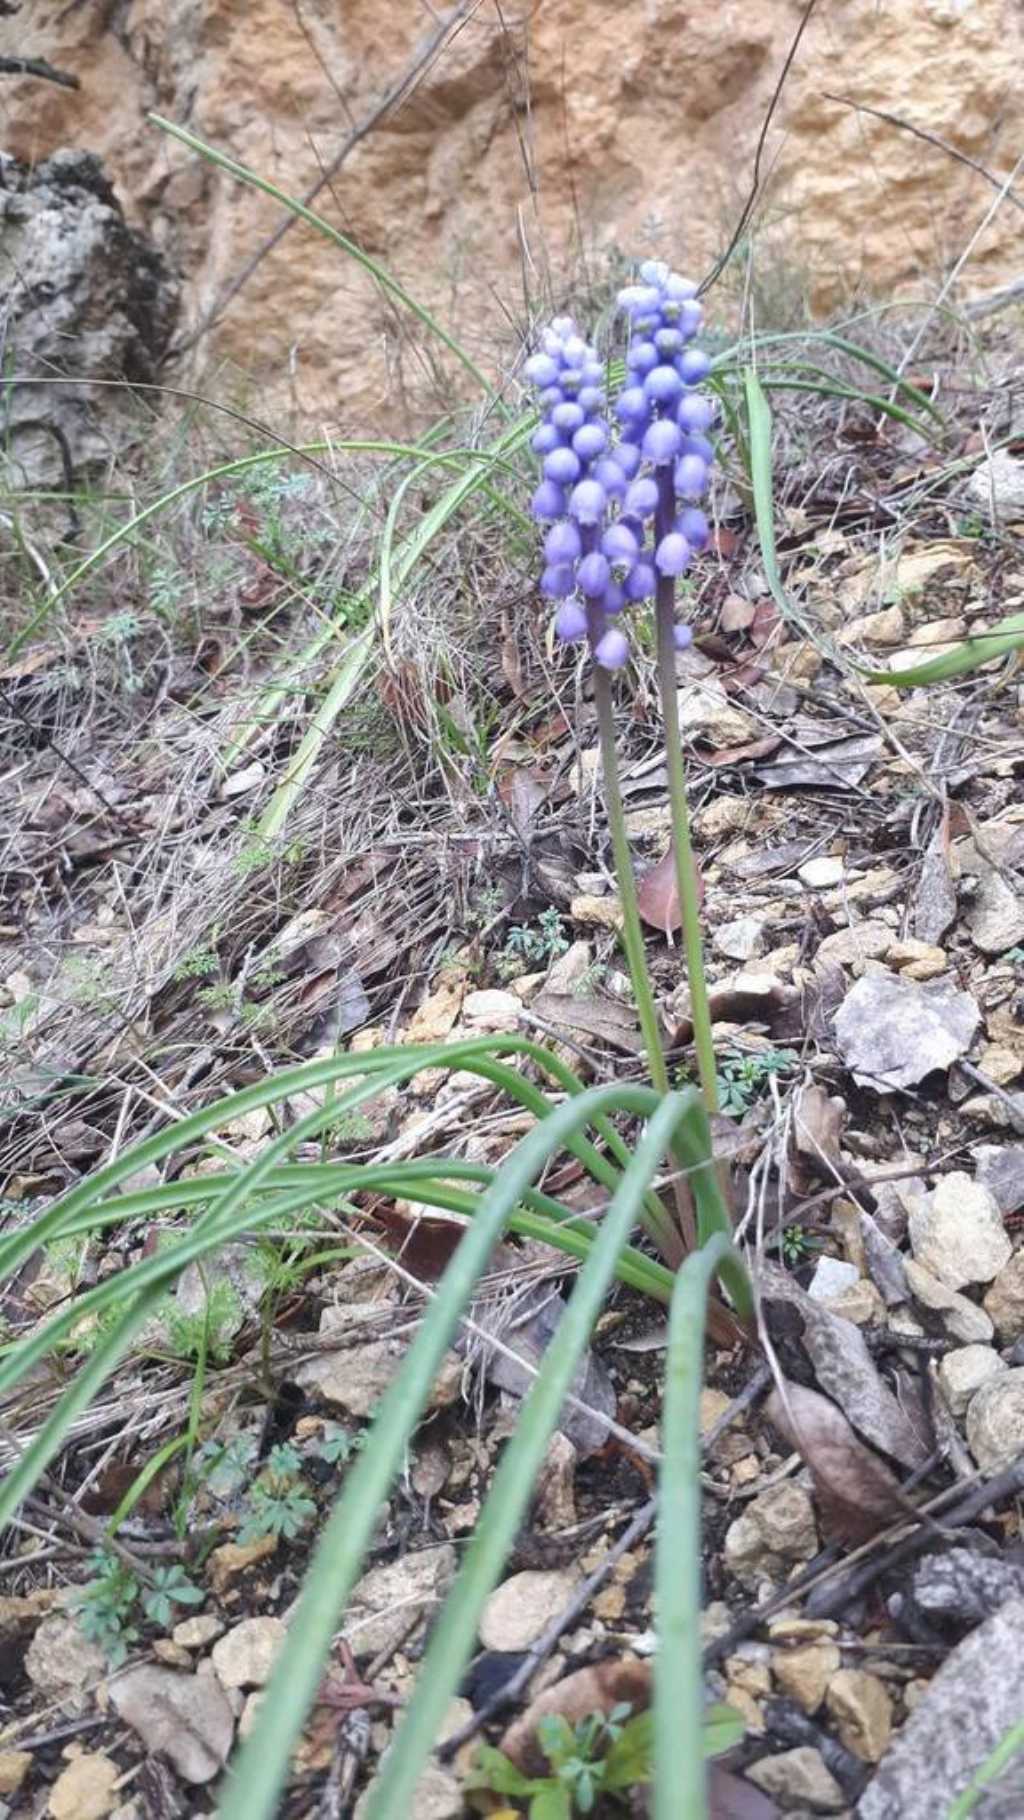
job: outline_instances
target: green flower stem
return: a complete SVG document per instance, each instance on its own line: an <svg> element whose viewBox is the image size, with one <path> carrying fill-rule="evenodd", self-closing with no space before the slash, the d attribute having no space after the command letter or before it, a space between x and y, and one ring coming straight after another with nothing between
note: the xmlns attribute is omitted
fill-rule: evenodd
<svg viewBox="0 0 1024 1820"><path fill-rule="evenodd" d="M679 717L673 631L675 615L675 585L673 577L658 575L656 596L657 664L662 710L672 831L685 958L698 1071L707 1111L711 1117L719 1110L716 1067L703 954L696 866L693 853ZM659 469L659 503L656 519L656 543L672 529L675 507L671 470Z"/></svg>
<svg viewBox="0 0 1024 1820"><path fill-rule="evenodd" d="M631 856L628 842L618 770L616 736L610 678L607 672L595 663L593 669L604 792L623 919L622 938L644 1041L652 1085L663 1096L671 1090L647 960ZM680 1234L687 1242L693 1235L693 1219L684 1184L677 1181L675 1186L680 1232L666 1220L667 1232L654 1235L670 1265L678 1262L680 1257Z"/></svg>

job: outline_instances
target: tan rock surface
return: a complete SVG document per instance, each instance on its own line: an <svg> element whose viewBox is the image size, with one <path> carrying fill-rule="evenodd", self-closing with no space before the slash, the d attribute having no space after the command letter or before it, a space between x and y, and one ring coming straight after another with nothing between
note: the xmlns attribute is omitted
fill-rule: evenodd
<svg viewBox="0 0 1024 1820"><path fill-rule="evenodd" d="M349 152L339 181L319 199L325 216L408 282L485 360L502 313L489 299L505 278L515 313L524 233L538 274L550 268L557 291L581 226L596 250L663 254L705 270L741 207L761 119L802 10L795 0L729 0L705 9L680 0L545 0L544 6L472 11L393 109ZM102 155L130 218L148 230L187 274L187 317L193 325L282 219L278 205L209 167L144 123L149 108L191 128L293 194L304 194L425 48L441 14L406 0L333 0L300 10L270 0L126 0L113 23L106 8L50 6L24 14L22 50L78 77L77 91L29 78L4 80L5 150L29 160L71 145ZM830 98L840 94L893 110L1003 177L1021 137L1024 18L1014 0L849 0L815 13L801 46L769 145L777 245L768 226L760 249L827 305L866 281L886 297L947 270L990 207L985 182L939 149ZM218 395L230 383L222 364L268 374L299 419L330 422L363 426L380 411L390 372L423 389L415 337L339 248L299 225L255 272L200 349L199 370L218 371ZM988 291L1020 270L1016 213L997 210L963 274L967 294ZM473 313L486 308L482 335Z"/></svg>

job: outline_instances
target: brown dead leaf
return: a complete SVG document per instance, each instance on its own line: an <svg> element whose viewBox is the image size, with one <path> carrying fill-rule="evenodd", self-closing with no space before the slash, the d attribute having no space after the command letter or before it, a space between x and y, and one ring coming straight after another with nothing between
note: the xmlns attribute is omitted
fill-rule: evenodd
<svg viewBox="0 0 1024 1820"><path fill-rule="evenodd" d="M498 794L508 810L513 827L522 839L526 839L538 810L547 799L548 785L539 767L519 764L509 764L501 767L497 777Z"/></svg>
<svg viewBox="0 0 1024 1820"><path fill-rule="evenodd" d="M781 634L782 622L778 607L770 596L766 595L757 603L749 628L750 642L758 649L763 649Z"/></svg>
<svg viewBox="0 0 1024 1820"><path fill-rule="evenodd" d="M781 735L768 735L747 744L730 748L716 749L709 752L702 751L700 755L701 763L718 768L740 764L746 761L771 756L781 744Z"/></svg>
<svg viewBox="0 0 1024 1820"><path fill-rule="evenodd" d="M545 1022L578 1035L582 1034L634 1055L641 1053L643 1047L636 1015L626 1006L613 998L552 993L544 991L532 1002L531 1011Z"/></svg>
<svg viewBox="0 0 1024 1820"><path fill-rule="evenodd" d="M858 1545L905 1512L906 1502L896 1478L879 1458L858 1439L842 1411L818 1391L782 1380L768 1398L764 1409L771 1423L802 1456L812 1475L824 1529L832 1539Z"/></svg>
<svg viewBox="0 0 1024 1820"><path fill-rule="evenodd" d="M754 775L769 788L791 789L798 787L839 788L859 785L867 774L872 763L883 751L883 742L880 736L869 734L831 741L827 746L818 746L818 756L811 756L794 746L775 764L758 768ZM811 742L804 736L800 742L805 746Z"/></svg>
<svg viewBox="0 0 1024 1820"><path fill-rule="evenodd" d="M799 1089L794 1102L794 1143L797 1154L808 1162L816 1172L824 1174L832 1181L833 1175L829 1165L838 1163L841 1139L846 1115L845 1102L837 1096L830 1096L817 1083L807 1082Z"/></svg>
<svg viewBox="0 0 1024 1820"><path fill-rule="evenodd" d="M637 891L638 908L642 919L650 926L669 936L681 927L681 911L676 876L675 844L670 844L668 851L638 882ZM703 902L704 888L699 870L694 861L694 874L699 904Z"/></svg>
<svg viewBox="0 0 1024 1820"><path fill-rule="evenodd" d="M709 1820L779 1820L781 1811L775 1802L744 1778L736 1775L716 1763L708 1765L708 1788Z"/></svg>
<svg viewBox="0 0 1024 1820"><path fill-rule="evenodd" d="M547 1773L547 1761L540 1751L537 1739L537 1724L547 1715L561 1715L571 1727L594 1712L608 1713L618 1703L629 1703L634 1715L648 1709L651 1690L651 1668L649 1663L632 1657L608 1660L572 1673L542 1691L509 1727L501 1739L499 1748L525 1775L538 1776Z"/></svg>

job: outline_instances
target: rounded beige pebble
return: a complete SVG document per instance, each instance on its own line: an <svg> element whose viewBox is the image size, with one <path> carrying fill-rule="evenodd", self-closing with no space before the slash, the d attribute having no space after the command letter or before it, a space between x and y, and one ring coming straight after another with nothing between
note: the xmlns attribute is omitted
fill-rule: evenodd
<svg viewBox="0 0 1024 1820"><path fill-rule="evenodd" d="M273 1617L254 1617L242 1621L217 1641L212 1651L211 1659L219 1681L225 1689L263 1687L269 1677L274 1659L285 1638L286 1627L281 1620Z"/></svg>
<svg viewBox="0 0 1024 1820"><path fill-rule="evenodd" d="M571 1569L553 1570L526 1570L513 1575L499 1586L488 1598L481 1617L479 1635L483 1647L501 1652L513 1652L529 1648L541 1634L551 1620L563 1610L576 1587L578 1575Z"/></svg>
<svg viewBox="0 0 1024 1820"><path fill-rule="evenodd" d="M877 1677L862 1670L840 1669L830 1680L826 1697L828 1709L837 1721L841 1742L856 1755L868 1762L878 1762L889 1744L892 1721L892 1704L887 1690Z"/></svg>

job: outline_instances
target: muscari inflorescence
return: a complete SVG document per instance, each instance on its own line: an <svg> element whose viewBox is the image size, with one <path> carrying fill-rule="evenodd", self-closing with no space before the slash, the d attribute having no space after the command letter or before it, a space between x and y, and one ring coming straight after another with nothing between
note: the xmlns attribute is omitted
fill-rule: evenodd
<svg viewBox="0 0 1024 1820"><path fill-rule="evenodd" d="M532 499L533 516L551 524L545 535L542 592L557 604L554 632L565 643L586 639L598 664L613 671L628 660L629 645L618 618L628 606L650 598L686 570L694 554L706 548L710 535L707 519L696 503L706 494L713 451L706 433L714 421L714 405L697 389L711 367L707 355L690 345L703 320L694 285L655 260L640 266L638 282L621 290L617 301L629 324L626 383L614 404L619 439L614 440L604 386L605 368L594 347L581 337L571 317L557 317L543 333L540 350L525 363L524 374L538 391L542 420L531 442L542 463L543 478ZM680 649L691 643L690 627L678 624L673 635Z"/></svg>

